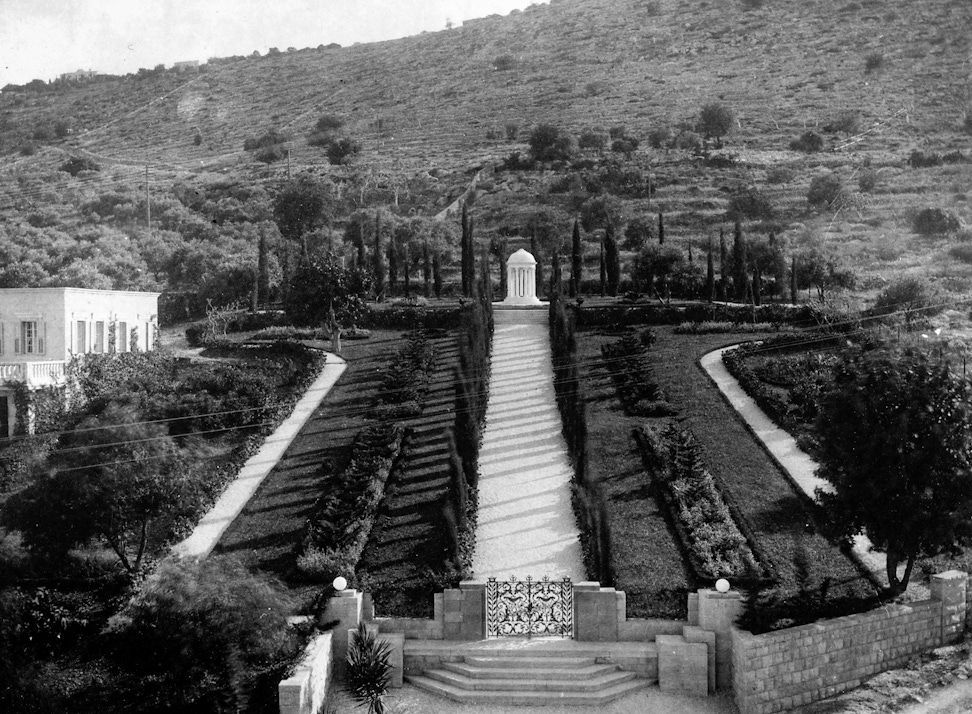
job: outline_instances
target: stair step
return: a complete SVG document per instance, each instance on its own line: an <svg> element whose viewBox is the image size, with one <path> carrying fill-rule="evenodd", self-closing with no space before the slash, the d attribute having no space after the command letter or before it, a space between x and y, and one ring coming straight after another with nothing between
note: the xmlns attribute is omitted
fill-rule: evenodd
<svg viewBox="0 0 972 714"><path fill-rule="evenodd" d="M508 662L508 667L480 667L467 662L443 662L438 668L473 678L482 679L584 679L617 671L617 664L592 664L587 666L570 668L550 666L541 668L519 667L517 661Z"/></svg>
<svg viewBox="0 0 972 714"><path fill-rule="evenodd" d="M561 673L553 678L540 677L529 679L516 678L508 679L478 679L442 669L434 669L424 673L427 678L464 690L475 691L482 691L568 693L581 692L596 693L621 683L635 679L635 673L617 670L586 679L572 679L569 673Z"/></svg>
<svg viewBox="0 0 972 714"><path fill-rule="evenodd" d="M521 669L574 669L586 667L597 664L596 657L537 656L533 655L520 656L503 654L493 655L468 655L464 658L466 663L475 667L486 668Z"/></svg>
<svg viewBox="0 0 972 714"><path fill-rule="evenodd" d="M633 692L647 688L649 684L646 680L636 679L625 681L595 692L529 691L467 690L423 676L410 676L404 678L411 684L425 690L458 702L471 703L521 705L545 705L558 704L598 706L614 701Z"/></svg>

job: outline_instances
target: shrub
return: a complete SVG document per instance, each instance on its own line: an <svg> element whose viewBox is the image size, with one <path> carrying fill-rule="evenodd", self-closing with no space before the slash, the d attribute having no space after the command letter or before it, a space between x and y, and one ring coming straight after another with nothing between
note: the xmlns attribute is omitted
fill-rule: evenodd
<svg viewBox="0 0 972 714"><path fill-rule="evenodd" d="M247 138L244 142L244 150L249 151L254 151L258 149L270 147L289 141L290 137L274 128L269 130L259 137L253 137Z"/></svg>
<svg viewBox="0 0 972 714"><path fill-rule="evenodd" d="M914 231L922 235L942 235L958 231L961 226L957 217L949 211L941 208L925 208L915 216L913 223Z"/></svg>
<svg viewBox="0 0 972 714"><path fill-rule="evenodd" d="M671 146L674 140L674 135L670 127L660 127L649 130L648 134L648 142L651 147L657 149L665 148Z"/></svg>
<svg viewBox="0 0 972 714"><path fill-rule="evenodd" d="M968 108L965 112L962 125L964 131L968 134L972 135L972 108Z"/></svg>
<svg viewBox="0 0 972 714"><path fill-rule="evenodd" d="M841 196L843 188L838 176L832 172L827 172L812 179L807 195L808 203L812 206L816 207L833 205Z"/></svg>
<svg viewBox="0 0 972 714"><path fill-rule="evenodd" d="M844 132L842 133L852 134L858 131L860 119L859 113L855 111L845 111L838 115L826 125L822 128L826 132L831 133Z"/></svg>
<svg viewBox="0 0 972 714"><path fill-rule="evenodd" d="M953 245L949 250L949 254L953 257L963 262L972 264L972 245L968 244Z"/></svg>
<svg viewBox="0 0 972 714"><path fill-rule="evenodd" d="M259 149L254 153L254 158L263 163L270 164L281 160L286 157L286 151L281 145L274 145Z"/></svg>
<svg viewBox="0 0 972 714"><path fill-rule="evenodd" d="M330 142L327 146L327 154L329 163L333 165L343 165L349 163L353 157L360 153L360 144L346 137Z"/></svg>
<svg viewBox="0 0 972 714"><path fill-rule="evenodd" d="M733 221L747 219L767 219L772 218L774 211L768 199L755 187L750 187L733 195L730 199L726 214L727 219Z"/></svg>
<svg viewBox="0 0 972 714"><path fill-rule="evenodd" d="M386 642L377 640L377 629L363 626L355 630L350 639L347 656L347 665L344 677L345 683L352 697L361 704L367 705L369 714L385 714L383 699L390 685L391 675L391 646Z"/></svg>
<svg viewBox="0 0 972 714"><path fill-rule="evenodd" d="M916 277L906 277L891 284L880 293L871 312L875 315L901 315L906 323L911 323L921 321L942 311L944 307L937 293L926 280Z"/></svg>
<svg viewBox="0 0 972 714"><path fill-rule="evenodd" d="M571 154L571 138L559 128L550 124L540 124L534 128L528 140L533 158L537 161L552 161L569 159Z"/></svg>
<svg viewBox="0 0 972 714"><path fill-rule="evenodd" d="M68 161L62 164L59 168L60 171L66 172L73 176L77 176L82 171L101 171L100 165L89 159L77 157L71 157Z"/></svg>
<svg viewBox="0 0 972 714"><path fill-rule="evenodd" d="M507 140L510 141L515 141L518 135L519 131L519 126L515 123L509 122L505 124L504 128Z"/></svg>
<svg viewBox="0 0 972 714"><path fill-rule="evenodd" d="M599 152L603 150L606 144L606 140L603 134L593 129L589 129L582 132L578 140L578 148L585 150L591 150Z"/></svg>
<svg viewBox="0 0 972 714"><path fill-rule="evenodd" d="M914 168L932 167L942 165L943 159L941 155L933 152L926 153L915 148L909 156L907 161L908 165Z"/></svg>
<svg viewBox="0 0 972 714"><path fill-rule="evenodd" d="M701 108L698 121L695 130L708 138L714 137L718 140L732 132L736 119L734 111L727 105L721 102L711 102Z"/></svg>
<svg viewBox="0 0 972 714"><path fill-rule="evenodd" d="M518 151L513 151L505 158L502 165L502 169L509 171L532 170L535 166L535 159L531 156L524 156Z"/></svg>
<svg viewBox="0 0 972 714"><path fill-rule="evenodd" d="M166 560L124 611L116 634L114 651L119 668L129 675L127 696L138 701L137 711L205 711L219 714L239 711L260 690L271 686L302 653L301 640L287 620L293 605L271 580L249 573L239 561L221 556L198 561Z"/></svg>
<svg viewBox="0 0 972 714"><path fill-rule="evenodd" d="M871 73L883 68L885 61L884 55L880 52L873 52L865 55L865 73Z"/></svg>
<svg viewBox="0 0 972 714"><path fill-rule="evenodd" d="M880 181L880 176L877 170L870 168L862 169L858 177L858 185L861 192L869 192L874 190Z"/></svg>
<svg viewBox="0 0 972 714"><path fill-rule="evenodd" d="M824 146L824 140L822 136L816 132L808 130L798 138L794 140L789 144L789 149L797 151L802 151L806 153L813 153L821 151Z"/></svg>
<svg viewBox="0 0 972 714"><path fill-rule="evenodd" d="M193 142L194 146L200 146L203 142L203 138L200 133L196 133L193 138Z"/></svg>
<svg viewBox="0 0 972 714"><path fill-rule="evenodd" d="M767 170L766 182L772 184L785 184L790 182L795 178L795 173L791 168L784 166L777 166Z"/></svg>
<svg viewBox="0 0 972 714"><path fill-rule="evenodd" d="M516 65L515 57L511 54L503 54L494 58L493 63L494 70L503 71L508 71L514 69Z"/></svg>
<svg viewBox="0 0 972 714"><path fill-rule="evenodd" d="M611 145L611 151L624 154L626 157L630 157L637 149L639 143L637 139L630 137L624 137L624 138L614 140Z"/></svg>
<svg viewBox="0 0 972 714"><path fill-rule="evenodd" d="M679 133L675 140L675 147L681 150L690 151L694 153L700 152L702 148L702 140L700 136L694 132L685 130Z"/></svg>
<svg viewBox="0 0 972 714"><path fill-rule="evenodd" d="M315 125L315 130L318 132L333 132L338 130L344 126L344 121L339 117L333 114L323 114L318 120Z"/></svg>

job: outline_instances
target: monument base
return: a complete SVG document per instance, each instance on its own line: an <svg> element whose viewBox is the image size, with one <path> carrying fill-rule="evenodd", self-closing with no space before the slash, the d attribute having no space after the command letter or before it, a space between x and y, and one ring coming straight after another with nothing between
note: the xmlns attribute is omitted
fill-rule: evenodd
<svg viewBox="0 0 972 714"><path fill-rule="evenodd" d="M522 301L509 302L505 300L501 302L493 302L492 305L493 310L541 310L549 308L549 302L536 299L536 302L520 302Z"/></svg>

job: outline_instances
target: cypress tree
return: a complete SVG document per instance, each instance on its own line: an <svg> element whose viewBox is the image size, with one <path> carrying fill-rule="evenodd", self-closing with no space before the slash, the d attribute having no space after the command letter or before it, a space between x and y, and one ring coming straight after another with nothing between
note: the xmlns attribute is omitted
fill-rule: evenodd
<svg viewBox="0 0 972 714"><path fill-rule="evenodd" d="M410 274L410 265L411 259L408 242L405 242L402 246L402 271L405 297L410 296L410 283L411 279Z"/></svg>
<svg viewBox="0 0 972 714"><path fill-rule="evenodd" d="M500 281L499 286L501 298L505 299L508 293L508 276L506 266L506 262L508 250L508 245L506 240L503 240L499 245Z"/></svg>
<svg viewBox="0 0 972 714"><path fill-rule="evenodd" d="M606 295L606 270L605 253L604 240L602 236L599 246L599 270L600 294L602 297Z"/></svg>
<svg viewBox="0 0 972 714"><path fill-rule="evenodd" d="M356 240L357 254L357 267L364 269L366 262L366 248L365 233L363 224L359 221L357 228Z"/></svg>
<svg viewBox="0 0 972 714"><path fill-rule="evenodd" d="M394 231L389 237L387 249L388 275L388 288L389 296L393 295L397 286L398 274L398 255L396 249Z"/></svg>
<svg viewBox="0 0 972 714"><path fill-rule="evenodd" d="M713 249L711 235L708 243L707 264L706 287L705 292L706 298L710 304L715 300L715 289L714 266Z"/></svg>
<svg viewBox="0 0 972 714"><path fill-rule="evenodd" d="M468 224L467 243L467 252L466 252L468 263L467 271L469 283L469 297L473 297L475 289L475 265L476 261L474 235L474 220L472 216L469 216Z"/></svg>
<svg viewBox="0 0 972 714"><path fill-rule="evenodd" d="M559 250L554 250L552 257L551 287L550 291L551 295L557 294L558 296L563 294L563 282L560 255Z"/></svg>
<svg viewBox="0 0 972 714"><path fill-rule="evenodd" d="M745 238L742 231L741 222L737 220L734 227L734 251L733 255L734 259L735 273L734 278L737 298L741 302L745 302L749 286L749 281L747 265L747 254Z"/></svg>
<svg viewBox="0 0 972 714"><path fill-rule="evenodd" d="M544 284L543 275L543 259L540 253L539 246L536 235L536 229L534 228L531 233L530 245L533 256L537 262L535 277L537 296L541 298L543 291Z"/></svg>
<svg viewBox="0 0 972 714"><path fill-rule="evenodd" d="M375 284L374 287L375 293L379 300L383 299L384 287L384 266L382 258L381 243L381 234L380 213L376 208L375 221L375 228L373 260L373 275Z"/></svg>
<svg viewBox="0 0 972 714"><path fill-rule="evenodd" d="M796 256L794 255L791 260L790 290L791 296L791 303L796 305L798 300L797 285L797 269Z"/></svg>
<svg viewBox="0 0 972 714"><path fill-rule="evenodd" d="M614 233L614 226L612 222L608 222L604 240L605 252L605 259L607 274L607 286L609 295L613 297L617 297L620 277L620 260L618 248Z"/></svg>
<svg viewBox="0 0 972 714"><path fill-rule="evenodd" d="M470 286L471 278L469 274L469 258L468 254L469 244L468 238L469 228L469 223L468 210L465 202L463 202L461 216L461 254L460 258L461 276L461 292L464 297L469 297L471 290Z"/></svg>
<svg viewBox="0 0 972 714"><path fill-rule="evenodd" d="M665 238L663 217L663 213L659 211L658 218L658 231L659 245L663 245Z"/></svg>
<svg viewBox="0 0 972 714"><path fill-rule="evenodd" d="M727 247L725 237L724 229L720 226L720 277L719 296L721 302L728 302L728 262Z"/></svg>
<svg viewBox="0 0 972 714"><path fill-rule="evenodd" d="M441 294L443 286L441 271L441 261L440 254L437 252L433 255L432 262L433 288L436 298L441 298Z"/></svg>
<svg viewBox="0 0 972 714"><path fill-rule="evenodd" d="M427 298L431 297L432 265L432 260L427 236L423 243L423 268L424 296Z"/></svg>
<svg viewBox="0 0 972 714"><path fill-rule="evenodd" d="M583 251L580 230L579 221L575 218L572 237L572 251L570 297L575 297L579 294L582 277L583 263Z"/></svg>
<svg viewBox="0 0 972 714"><path fill-rule="evenodd" d="M261 228L259 236L258 257L257 284L257 308L261 306L266 307L269 303L269 274L268 245L266 233L265 229Z"/></svg>
<svg viewBox="0 0 972 714"><path fill-rule="evenodd" d="M754 271L752 288L753 300L754 306L761 306L761 274L758 266L754 266Z"/></svg>

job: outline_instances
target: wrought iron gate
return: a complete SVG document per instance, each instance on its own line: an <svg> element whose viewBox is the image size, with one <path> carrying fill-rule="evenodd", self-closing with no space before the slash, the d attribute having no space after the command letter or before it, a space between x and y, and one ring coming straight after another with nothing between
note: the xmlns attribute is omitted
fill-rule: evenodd
<svg viewBox="0 0 972 714"><path fill-rule="evenodd" d="M523 582L512 577L507 581L498 581L494 578L489 578L486 585L486 637L517 636L558 636L568 638L573 637L573 587L569 577L559 581L551 581L546 577L536 582L529 576Z"/></svg>

